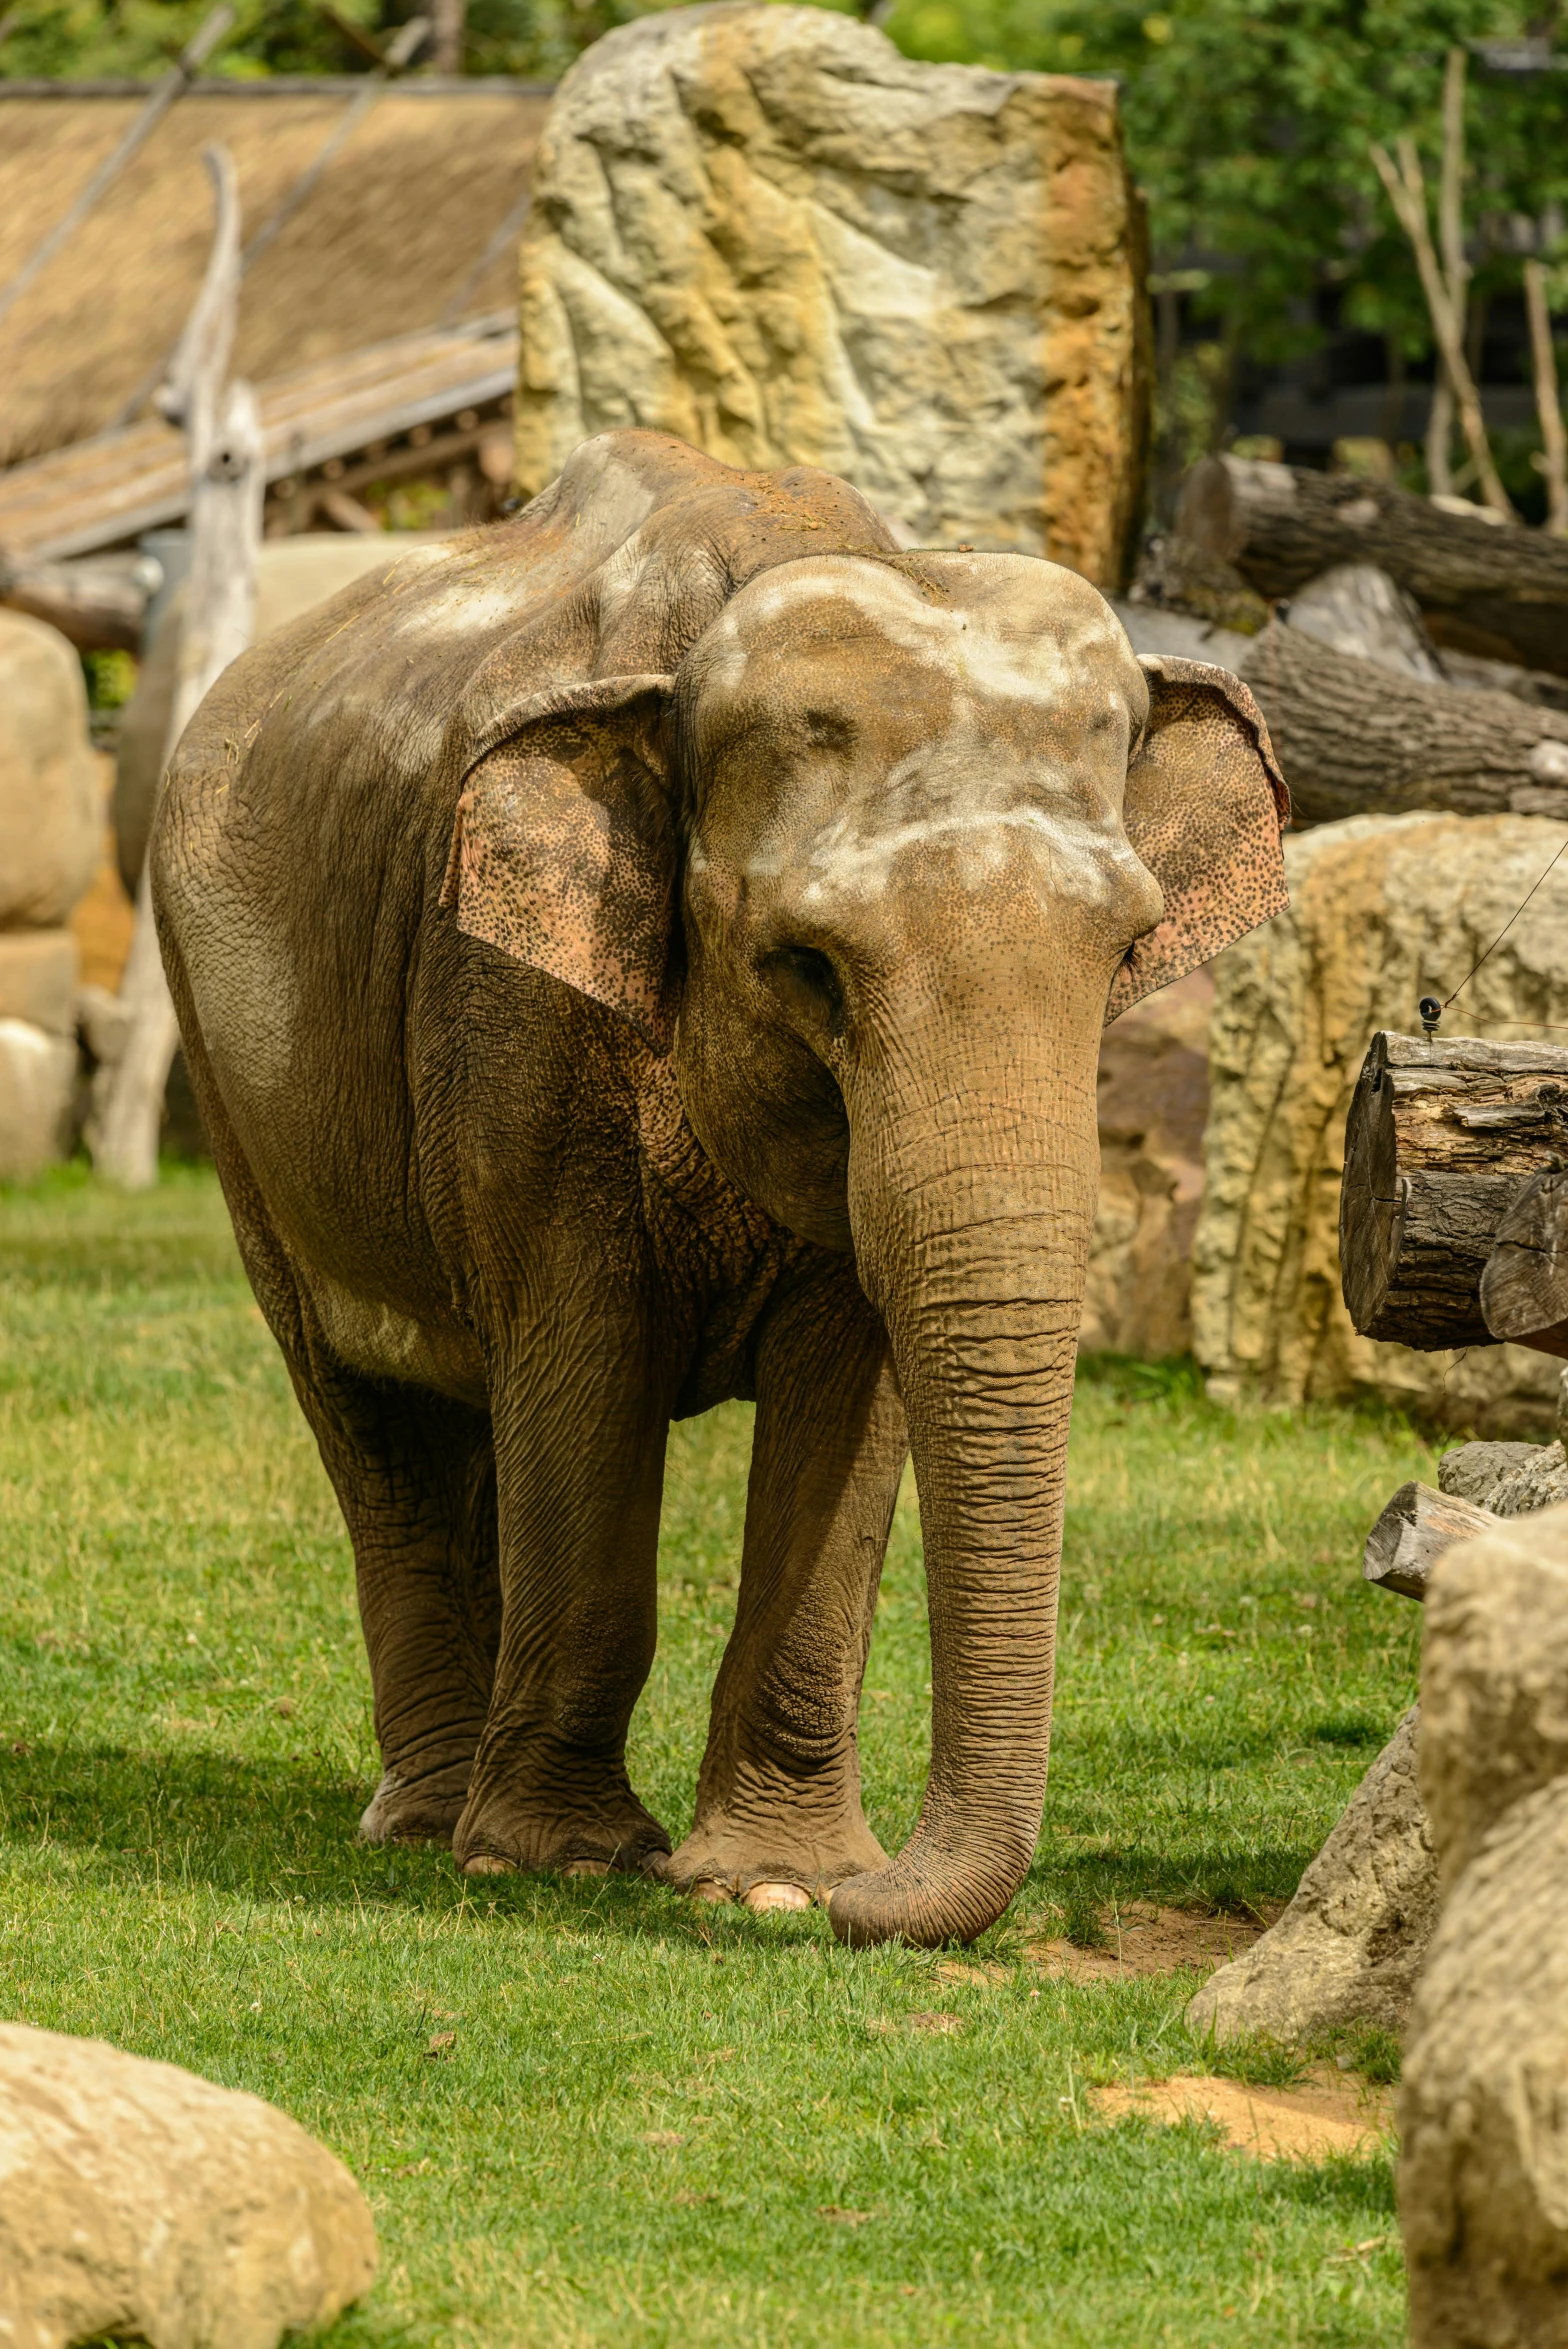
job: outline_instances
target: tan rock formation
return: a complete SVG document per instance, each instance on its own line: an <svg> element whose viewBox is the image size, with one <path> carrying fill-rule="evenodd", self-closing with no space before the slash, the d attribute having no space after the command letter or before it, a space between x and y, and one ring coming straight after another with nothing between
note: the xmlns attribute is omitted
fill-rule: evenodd
<svg viewBox="0 0 1568 2349"><path fill-rule="evenodd" d="M251 2095L225 2090L174 2066L142 2060L104 2044L13 2025L0 2027L0 2336L11 2349L58 2349L106 2334L143 2340L153 2349L273 2349L285 2332L327 2322L367 2290L376 2270L375 2228L350 2172L285 2115Z"/></svg>
<svg viewBox="0 0 1568 2349"><path fill-rule="evenodd" d="M1203 1135L1208 1106L1207 1030L1213 999L1213 976L1204 968L1135 1006L1106 1029L1100 1055L1097 1104L1101 1160L1099 1200L1090 1251L1080 1343L1083 1352L1114 1352L1152 1360L1190 1350L1191 1251L1203 1190Z"/></svg>
<svg viewBox="0 0 1568 2349"><path fill-rule="evenodd" d="M1430 1355L1357 1337L1341 1299L1337 1230L1345 1119L1354 1082L1375 1029L1415 1030L1420 995L1448 996L1517 912L1518 916L1445 1019L1443 1032L1515 1039L1549 1032L1520 1022L1568 1023L1568 858L1541 881L1566 827L1548 818L1422 815L1350 818L1286 840L1292 908L1219 957L1210 1041L1211 1095L1204 1202L1194 1245L1193 1346L1217 1396L1286 1402L1377 1392L1445 1421L1501 1434L1554 1429L1558 1367L1549 1357L1511 1346Z"/></svg>
<svg viewBox="0 0 1568 2349"><path fill-rule="evenodd" d="M1460 1545L1437 1564L1428 1595L1423 1660L1421 1774L1444 1886L1443 1906L1413 2009L1397 2108L1402 2148L1397 2191L1409 2269L1413 2349L1561 2349L1568 2336L1568 1507L1556 1507Z"/></svg>
<svg viewBox="0 0 1568 2349"><path fill-rule="evenodd" d="M43 622L0 608L0 928L62 925L91 880L97 854L100 817L96 768L89 741L85 687L79 657L64 637Z"/></svg>
<svg viewBox="0 0 1568 2349"><path fill-rule="evenodd" d="M75 1035L74 1000L78 975L79 953L77 940L69 929L0 933L0 1020L22 1020L52 1035L69 1039Z"/></svg>
<svg viewBox="0 0 1568 2349"><path fill-rule="evenodd" d="M741 467L818 464L851 480L916 544L972 544L1046 554L1114 586L1140 511L1147 410L1140 213L1127 181L1112 83L909 62L874 28L822 9L771 5L674 10L617 30L594 45L561 83L536 160L533 208L522 246L518 470L529 495L544 487L583 437L614 425L660 429Z"/></svg>

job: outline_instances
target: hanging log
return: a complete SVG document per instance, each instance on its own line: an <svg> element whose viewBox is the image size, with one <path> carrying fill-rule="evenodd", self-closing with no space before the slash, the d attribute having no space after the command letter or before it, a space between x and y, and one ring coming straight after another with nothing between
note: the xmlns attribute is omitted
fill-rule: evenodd
<svg viewBox="0 0 1568 2349"><path fill-rule="evenodd" d="M1413 594L1441 636L1468 651L1568 675L1568 539L1482 517L1480 508L1459 514L1388 484L1271 463L1218 456L1205 459L1186 477L1176 527L1210 553L1236 565L1255 590L1269 598L1285 597L1324 570L1347 561L1377 564Z"/></svg>
<svg viewBox="0 0 1568 2349"><path fill-rule="evenodd" d="M1399 675L1378 664L1334 650L1303 631L1275 622L1245 645L1236 666L1262 709L1300 821L1314 823L1370 812L1447 809L1466 814L1545 814L1568 818L1568 715L1500 693L1467 690ZM1568 611L1561 624L1568 639Z"/></svg>
<svg viewBox="0 0 1568 2349"><path fill-rule="evenodd" d="M1561 1358L1568 1358L1568 1169L1553 1165L1534 1177L1516 1196L1501 1224L1481 1280L1479 1303L1493 1338L1525 1345Z"/></svg>
<svg viewBox="0 0 1568 2349"><path fill-rule="evenodd" d="M1471 1038L1425 1039L1383 1032L1373 1037L1349 1110L1340 1214L1340 1253L1344 1300L1358 1333L1428 1351L1498 1343L1482 1311L1479 1286L1503 1221L1526 1182L1568 1151L1568 1049L1536 1044L1497 1044Z"/></svg>
<svg viewBox="0 0 1568 2349"><path fill-rule="evenodd" d="M1486 1509L1413 1480L1398 1489L1371 1529L1364 1548L1363 1575L1368 1584L1417 1600L1424 1600L1431 1571L1445 1551L1459 1541L1505 1522Z"/></svg>

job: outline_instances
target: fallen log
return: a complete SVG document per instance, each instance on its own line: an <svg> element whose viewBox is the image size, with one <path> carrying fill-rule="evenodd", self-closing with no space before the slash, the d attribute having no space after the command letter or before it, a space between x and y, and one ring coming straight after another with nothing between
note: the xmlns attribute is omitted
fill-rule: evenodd
<svg viewBox="0 0 1568 2349"><path fill-rule="evenodd" d="M1427 683L1331 648L1304 631L1276 622L1247 642L1237 667L1262 709L1300 821L1315 823L1361 813L1443 808L1466 814L1545 814L1568 818L1568 714L1522 702L1509 694Z"/></svg>
<svg viewBox="0 0 1568 2349"><path fill-rule="evenodd" d="M1568 1049L1527 1043L1498 1044L1471 1038L1423 1039L1380 1031L1372 1040L1348 1113L1339 1228L1343 1295L1354 1326L1363 1335L1428 1351L1498 1343L1481 1308L1480 1284L1504 1220L1525 1185L1568 1150Z"/></svg>
<svg viewBox="0 0 1568 2349"><path fill-rule="evenodd" d="M1234 564L1253 587L1270 599L1287 596L1324 570L1343 563L1375 563L1415 596L1439 639L1466 651L1568 675L1568 539L1483 518L1479 509L1459 514L1388 484L1259 461L1218 455L1204 460L1186 477L1176 529L1210 554Z"/></svg>
<svg viewBox="0 0 1568 2349"><path fill-rule="evenodd" d="M1479 1295L1483 1316L1494 1339L1526 1345L1561 1358L1568 1358L1568 1169L1552 1164L1528 1182L1505 1214L1481 1279Z"/></svg>
<svg viewBox="0 0 1568 2349"><path fill-rule="evenodd" d="M1419 1601L1424 1599L1430 1574L1437 1561L1452 1544L1505 1522L1489 1510L1414 1480L1398 1489L1374 1523L1365 1543L1362 1572L1367 1583Z"/></svg>

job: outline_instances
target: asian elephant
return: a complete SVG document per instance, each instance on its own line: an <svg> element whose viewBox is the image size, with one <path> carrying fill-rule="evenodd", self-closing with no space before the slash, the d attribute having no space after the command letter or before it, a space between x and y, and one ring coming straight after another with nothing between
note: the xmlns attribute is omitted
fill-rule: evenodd
<svg viewBox="0 0 1568 2349"><path fill-rule="evenodd" d="M465 1870L631 1868L760 1908L822 1898L848 1940L973 1938L1006 1908L1032 1859L1045 1790L1064 1470L1078 1319L1097 1180L1095 1069L1102 1022L1282 907L1285 787L1251 696L1220 669L1134 657L1111 609L1083 578L1034 557L904 551L845 483L816 471L738 472L658 434L597 437L516 519L398 559L237 661L205 701L173 760L152 843L159 929L188 1057L247 1269L337 1492L353 1543L384 1774L362 1824L367 1837L448 1839ZM737 1620L717 1677L692 1830L675 1852L627 1779L625 1732L655 1648L655 1546L668 1422L737 1395L757 1402ZM932 1638L933 1753L919 1826L890 1861L862 1816L856 1742L858 1700L885 1543L907 1447L913 1446Z"/></svg>

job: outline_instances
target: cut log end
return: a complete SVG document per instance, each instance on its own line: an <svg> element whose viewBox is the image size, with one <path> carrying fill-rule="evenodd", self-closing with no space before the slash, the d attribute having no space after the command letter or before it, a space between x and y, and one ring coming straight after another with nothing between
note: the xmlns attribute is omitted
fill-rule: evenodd
<svg viewBox="0 0 1568 2349"><path fill-rule="evenodd" d="M1568 1170L1556 1165L1544 1169L1522 1188L1503 1217L1480 1283L1480 1304L1490 1332L1496 1340L1521 1344L1568 1360Z"/></svg>
<svg viewBox="0 0 1568 2349"><path fill-rule="evenodd" d="M1455 1543L1491 1529L1504 1522L1489 1511L1453 1495L1447 1495L1415 1480L1402 1486L1383 1509L1366 1540L1363 1562L1364 1579L1373 1585L1419 1601L1425 1597L1430 1575L1438 1559Z"/></svg>
<svg viewBox="0 0 1568 2349"><path fill-rule="evenodd" d="M1496 1344L1503 1334L1483 1308L1480 1287L1500 1231L1523 1186L1552 1166L1568 1142L1568 1053L1555 1046L1496 1044L1473 1038L1419 1039L1386 1032L1373 1038L1348 1115L1340 1218L1341 1284L1353 1325L1363 1336L1428 1352ZM1560 1310L1536 1315L1536 1330L1568 1316L1567 1276Z"/></svg>

